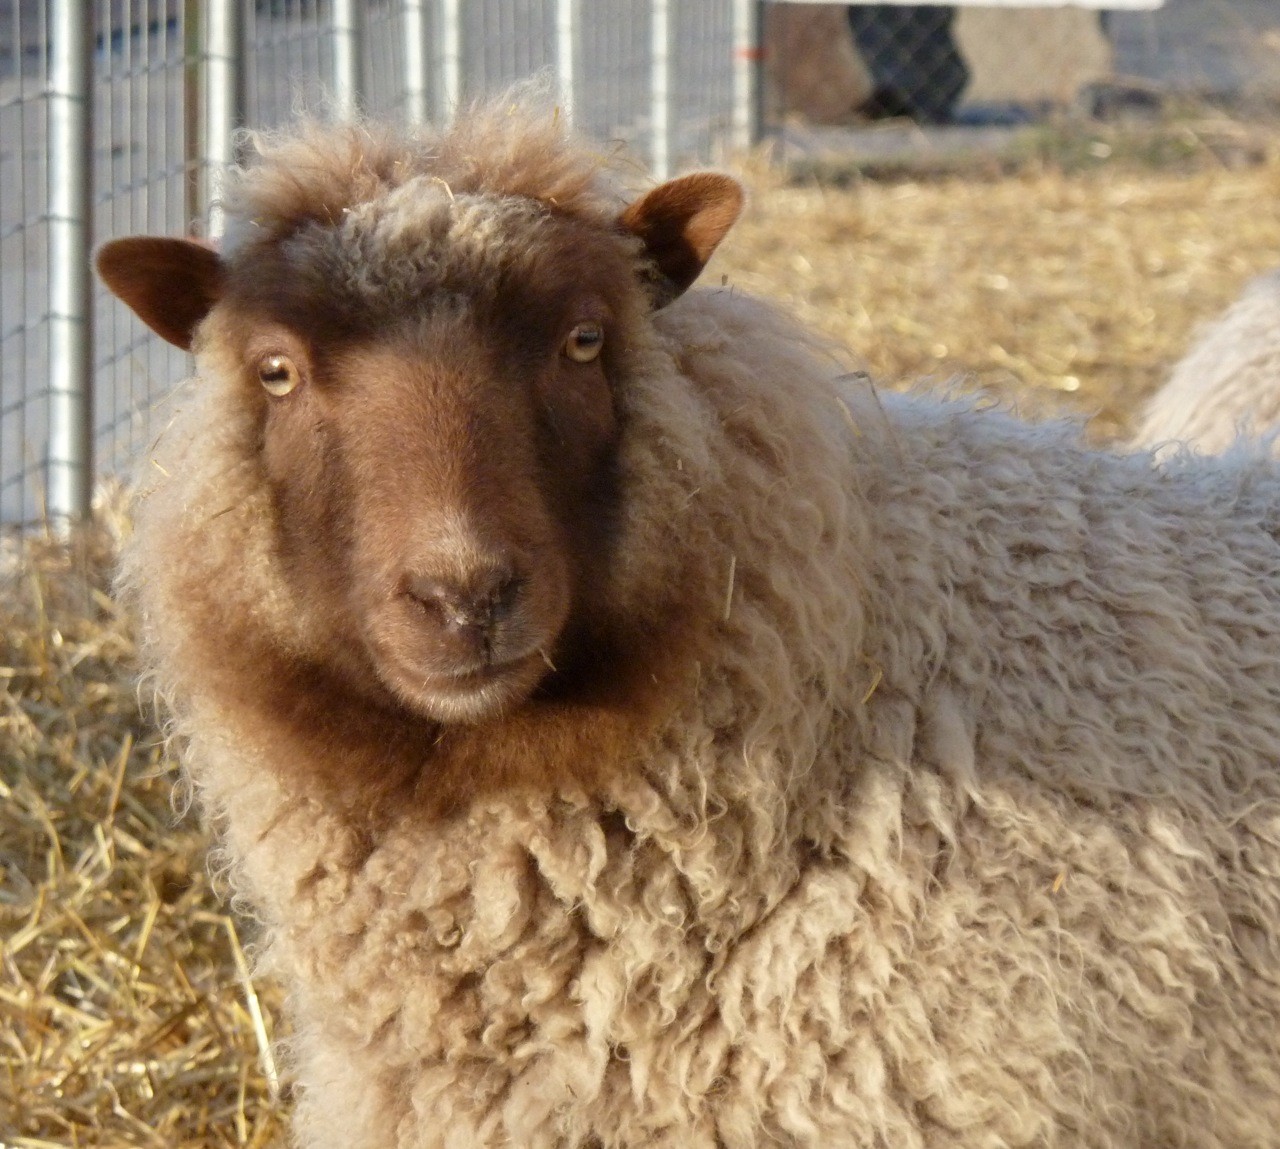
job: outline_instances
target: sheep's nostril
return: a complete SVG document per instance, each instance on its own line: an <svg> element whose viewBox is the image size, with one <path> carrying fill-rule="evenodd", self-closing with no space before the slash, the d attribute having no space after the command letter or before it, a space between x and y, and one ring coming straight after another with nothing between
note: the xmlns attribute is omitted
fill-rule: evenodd
<svg viewBox="0 0 1280 1149"><path fill-rule="evenodd" d="M504 577L495 584L491 592L492 610L494 619L500 619L510 613L516 604L523 586L523 580L514 574L506 573Z"/></svg>
<svg viewBox="0 0 1280 1149"><path fill-rule="evenodd" d="M479 639L514 609L519 593L521 580L504 567L476 573L464 579L446 579L422 575L409 576L404 581L404 592L419 604L443 629L461 636Z"/></svg>

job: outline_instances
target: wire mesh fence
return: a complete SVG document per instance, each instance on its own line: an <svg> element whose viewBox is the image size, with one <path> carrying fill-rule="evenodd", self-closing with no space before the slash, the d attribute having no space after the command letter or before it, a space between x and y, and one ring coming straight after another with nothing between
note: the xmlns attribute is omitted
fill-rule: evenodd
<svg viewBox="0 0 1280 1149"><path fill-rule="evenodd" d="M725 148L732 128L734 19L754 18L754 3L727 0L152 0L0 0L0 490L0 521L13 525L82 512L90 477L117 469L146 442L168 387L191 369L186 355L147 332L116 300L80 281L91 243L130 233L217 232L213 176L233 155L233 127L273 128L301 111L330 117L354 113L443 121L466 101L542 71L555 75L563 103L586 133L631 147L657 170L710 159ZM82 32L86 91L60 92L57 69L67 44L67 19ZM60 102L87 115L88 142L75 163L75 145L59 140ZM77 371L59 333L63 326L92 352L81 395L58 380ZM88 187L84 217L64 205L69 177ZM59 284L73 263L72 288L85 294L78 305ZM58 238L69 229L74 249Z"/></svg>
<svg viewBox="0 0 1280 1149"><path fill-rule="evenodd" d="M44 159L48 128L48 108L44 96L48 82L47 12L30 6L0 10L5 35L0 45L0 391L0 507L7 518L24 505L22 495L42 471L41 445L47 442L48 376L46 315L48 294L47 255L47 192Z"/></svg>
<svg viewBox="0 0 1280 1149"><path fill-rule="evenodd" d="M300 111L339 117L358 108L372 115L444 122L460 104L539 72L550 73L561 103L585 134L629 150L658 176L719 158L798 113L849 125L897 115L926 126L982 123L1100 99L1096 93L1180 92L1280 107L1280 12L1271 0L1112 0L1160 7L1100 13L1089 8L766 4L751 0L0 0L0 522L22 523L79 512L90 477L116 470L146 442L169 386L190 370L185 354L160 341L82 275L91 243L130 233L217 232L215 173L233 158L233 128L279 126ZM83 94L69 88L68 28L82 32ZM77 340L92 351L90 378L76 391ZM78 110L86 116L87 145L67 135ZM76 219L77 182L90 189L83 220ZM763 53L769 58L764 78L755 71Z"/></svg>
<svg viewBox="0 0 1280 1149"><path fill-rule="evenodd" d="M188 177L187 39L180 0L96 0L95 18L92 180L93 184L92 235L101 238L131 234L182 234L193 210ZM189 369L185 353L158 339L103 289L97 286L93 296L94 341L93 392L95 457L99 468L110 471L122 464L145 433L151 408L163 388L162 382L180 379ZM8 518L19 508L16 498L2 509ZM30 485L23 511L30 514Z"/></svg>
<svg viewBox="0 0 1280 1149"><path fill-rule="evenodd" d="M776 3L769 5L766 39L770 50L771 111L775 119L798 113L817 122L845 123L904 117L922 125L1024 122L1050 110L1077 107L1090 111L1126 96L1135 103L1173 95L1228 102L1237 107L1273 110L1280 102L1280 8L1271 0L1073 0L1072 7L1049 0L988 0L987 4L924 5L861 3L846 5Z"/></svg>

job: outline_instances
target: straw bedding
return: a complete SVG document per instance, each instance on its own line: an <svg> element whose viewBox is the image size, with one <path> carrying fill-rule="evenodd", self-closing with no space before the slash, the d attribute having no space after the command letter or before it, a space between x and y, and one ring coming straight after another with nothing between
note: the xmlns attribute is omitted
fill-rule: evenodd
<svg viewBox="0 0 1280 1149"><path fill-rule="evenodd" d="M205 863L205 838L191 819L176 818L172 777L157 735L139 711L129 630L107 593L114 544L109 532L94 529L68 548L33 539L0 577L0 1143L6 1146L81 1145L195 1146L271 1144L283 1126L267 1051L274 1000L259 996L249 972L240 925L218 896Z"/></svg>
<svg viewBox="0 0 1280 1149"><path fill-rule="evenodd" d="M1005 174L978 169L934 178L855 182L850 186L767 187L754 178L748 212L706 273L723 274L745 291L782 299L807 322L856 350L874 379L961 376L1032 417L1071 411L1091 418L1090 431L1099 441L1129 432L1133 410L1162 380L1190 343L1197 325L1222 310L1254 274L1280 264L1280 137L1212 120L1187 122L1177 129L1187 151L1174 163L1151 167L1139 138L1100 131L1054 145L1086 161L1069 174L1040 157Z"/></svg>
<svg viewBox="0 0 1280 1149"><path fill-rule="evenodd" d="M102 526L68 548L36 540L7 553L0 575L0 1142L7 1146L283 1145L288 1086L279 1087L269 1052L278 992L250 974L252 927L234 916L207 870L202 832L175 812L172 775L135 692L130 631L106 594L114 534ZM1126 432L1134 410L1187 347L1197 323L1222 309L1250 276L1280 262L1280 150L1268 147L1244 167L1223 166L1209 153L1188 169L1151 169L1117 160L1070 174L1040 163L1015 172L831 186L760 186L749 216L707 274L789 302L811 323L850 345L877 379L957 373L1033 414L1066 409L1095 414L1091 429L1100 439Z"/></svg>

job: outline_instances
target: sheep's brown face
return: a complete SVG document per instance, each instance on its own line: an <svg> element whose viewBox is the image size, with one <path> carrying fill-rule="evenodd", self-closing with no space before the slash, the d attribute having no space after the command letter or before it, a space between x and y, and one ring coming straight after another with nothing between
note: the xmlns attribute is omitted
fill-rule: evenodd
<svg viewBox="0 0 1280 1149"><path fill-rule="evenodd" d="M226 265L208 252L186 257L202 271L196 294L218 300L208 329L222 363L233 363L245 401L258 413L260 467L274 507L278 557L297 599L325 631L323 644L335 669L381 687L424 717L444 722L478 723L518 706L536 691L562 689L584 660L612 556L620 492L615 465L629 341L655 296L662 302L684 290L738 212L740 192L723 177L693 177L710 183L674 182L633 206L615 228L556 215L538 204L407 186L351 211L338 227L310 227ZM110 273L110 247L100 262L105 278L146 319L152 298ZM707 229L704 200L719 212L711 241L680 238L693 219ZM629 232L641 236L656 269L644 272ZM170 306L162 317L170 332L190 322Z"/></svg>
<svg viewBox="0 0 1280 1149"><path fill-rule="evenodd" d="M613 465L618 426L610 379L616 314L602 294L578 287L559 298L497 300L499 316L478 317L470 306L429 308L391 330L320 347L291 327L261 327L245 345L244 373L264 394L262 464L276 504L281 558L300 590L326 603L337 641L360 649L386 687L410 707L441 721L477 721L522 701L561 660L567 625L608 551L616 498Z"/></svg>
<svg viewBox="0 0 1280 1149"><path fill-rule="evenodd" d="M356 568L352 583L364 641L384 682L409 704L440 720L476 721L519 702L563 659L561 641L572 609L590 589L586 583L607 551L616 498L612 465L617 432L615 410L602 361L572 359L566 349L580 346L575 328L606 329L603 303L594 297L570 305L560 320L546 323L527 349L480 347L470 323L443 323L430 367L412 370L417 357L354 352L341 367L383 394L394 393L394 381L418 376L405 405L368 396L361 445L347 456L357 517L352 553ZM386 459L412 457L421 464L411 470L386 466Z"/></svg>
<svg viewBox="0 0 1280 1149"><path fill-rule="evenodd" d="M435 215L414 204L419 221L444 233L429 251L403 247L381 213L348 221L343 230L307 235L266 254L242 275L233 269L224 301L224 330L243 332L238 361L248 398L262 409L261 465L276 508L279 556L297 591L323 606L332 642L353 652L402 703L437 721L477 722L516 705L569 660L572 625L604 573L617 506L614 460L619 427L614 394L626 367L618 353L643 306L627 241L518 205L509 218L488 202L454 205L440 194Z"/></svg>

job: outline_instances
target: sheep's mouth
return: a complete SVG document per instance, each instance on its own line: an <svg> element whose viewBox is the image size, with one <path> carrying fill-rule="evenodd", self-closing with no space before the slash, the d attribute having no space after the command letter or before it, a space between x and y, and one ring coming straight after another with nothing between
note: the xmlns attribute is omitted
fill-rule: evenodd
<svg viewBox="0 0 1280 1149"><path fill-rule="evenodd" d="M533 663L537 656L531 654L500 663L489 663L475 669L461 672L432 675L427 681L429 688L446 690L463 693L484 688L527 665Z"/></svg>
<svg viewBox="0 0 1280 1149"><path fill-rule="evenodd" d="M497 716L519 705L535 690L544 677L552 671L551 662L536 650L513 659L488 663L462 671L443 671L394 659L382 666L382 675L387 684L407 703L439 721L473 723Z"/></svg>

